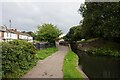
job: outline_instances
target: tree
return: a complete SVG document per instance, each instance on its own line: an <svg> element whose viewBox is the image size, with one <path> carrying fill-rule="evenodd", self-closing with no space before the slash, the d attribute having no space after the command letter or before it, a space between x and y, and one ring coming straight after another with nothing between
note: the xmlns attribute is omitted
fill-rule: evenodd
<svg viewBox="0 0 120 80"><path fill-rule="evenodd" d="M83 5L81 5L79 10L82 15L84 19L83 20L82 28L84 36L87 38L99 37L108 38L119 38L120 36L120 2L106 2L108 3L104 2L87 2Z"/></svg>
<svg viewBox="0 0 120 80"><path fill-rule="evenodd" d="M81 40L83 37L82 38L82 33L81 26L79 25L77 26L73 26L75 27L70 28L69 32L65 35L67 36L64 36L64 38L65 40L70 42L75 41Z"/></svg>
<svg viewBox="0 0 120 80"><path fill-rule="evenodd" d="M45 24L41 25L38 25L37 38L37 40L42 41L46 41L50 43L54 43L57 38L62 34L61 30L60 30L55 26L52 24Z"/></svg>

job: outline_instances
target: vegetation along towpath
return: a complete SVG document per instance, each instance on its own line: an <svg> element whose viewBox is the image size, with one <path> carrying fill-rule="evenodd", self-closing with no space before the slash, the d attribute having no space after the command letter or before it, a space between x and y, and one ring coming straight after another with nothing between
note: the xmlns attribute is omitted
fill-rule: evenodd
<svg viewBox="0 0 120 80"><path fill-rule="evenodd" d="M50 56L45 59L41 61L38 61L37 65L30 71L21 78L62 78L63 76L62 68L64 60L64 58L68 51L68 47L62 46L58 46L58 48L59 50Z"/></svg>

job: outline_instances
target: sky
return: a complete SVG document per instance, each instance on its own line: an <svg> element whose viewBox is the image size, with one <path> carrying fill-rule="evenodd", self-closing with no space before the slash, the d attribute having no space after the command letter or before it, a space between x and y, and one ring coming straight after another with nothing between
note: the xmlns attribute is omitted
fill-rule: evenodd
<svg viewBox="0 0 120 80"><path fill-rule="evenodd" d="M26 2L23 0L12 0L10 1L6 0L2 1L4 2L0 2L0 9L1 11L0 16L2 16L1 20L0 21L0 25L5 25L9 27L9 22L10 18L12 22L11 24L11 28L15 28L22 31L36 31L37 29L37 25L41 25L45 23L50 23L56 25L65 35L68 32L71 27L79 24L80 20L82 20L82 16L78 13L78 10L81 4L85 2L82 0L64 0L38 0L26 0Z"/></svg>

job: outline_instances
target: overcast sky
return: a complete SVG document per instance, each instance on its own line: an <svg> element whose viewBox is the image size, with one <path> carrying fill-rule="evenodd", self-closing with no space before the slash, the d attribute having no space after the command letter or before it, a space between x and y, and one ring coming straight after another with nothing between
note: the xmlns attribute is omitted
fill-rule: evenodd
<svg viewBox="0 0 120 80"><path fill-rule="evenodd" d="M9 21L11 18L12 22L12 28L17 28L18 30L31 31L36 31L37 27L37 25L40 25L44 23L51 23L55 25L58 25L56 26L64 32L62 33L67 33L70 27L75 26L73 25L78 25L80 21L81 19L82 21L82 19L81 15L77 12L80 6L80 4L84 2L83 0L79 0L74 2L74 0L66 1L67 2L63 1L56 1L50 2L41 0L41 2L39 1L40 2L32 0L28 2L20 1L17 2L13 1L9 2L5 1L7 2L2 2L2 6L1 6L1 2L0 5L1 7L0 8L2 7L2 13L0 13L1 16L2 14L2 24L0 19L0 25L5 25L9 27Z"/></svg>

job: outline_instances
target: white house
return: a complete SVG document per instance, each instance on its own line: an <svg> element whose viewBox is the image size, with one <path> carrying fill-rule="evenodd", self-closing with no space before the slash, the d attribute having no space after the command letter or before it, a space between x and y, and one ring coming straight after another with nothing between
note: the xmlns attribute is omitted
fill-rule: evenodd
<svg viewBox="0 0 120 80"><path fill-rule="evenodd" d="M2 40L2 31L0 31L0 43Z"/></svg>
<svg viewBox="0 0 120 80"><path fill-rule="evenodd" d="M9 41L13 40L18 39L18 33L16 29L6 29L6 31L4 33L4 38L3 36L4 41Z"/></svg>
<svg viewBox="0 0 120 80"><path fill-rule="evenodd" d="M30 35L23 33L21 34L19 34L19 39L23 40L27 40L29 42L33 42L33 37L30 36Z"/></svg>
<svg viewBox="0 0 120 80"><path fill-rule="evenodd" d="M33 37L32 37L29 35L25 33L19 32L18 33L17 29L6 29L8 28L4 26L0 26L0 42L3 41L9 41L17 39L29 41L27 42L33 42Z"/></svg>
<svg viewBox="0 0 120 80"><path fill-rule="evenodd" d="M23 40L27 40L28 38L28 36L24 34L19 34L19 39Z"/></svg>
<svg viewBox="0 0 120 80"><path fill-rule="evenodd" d="M13 39L18 39L18 35L14 33L10 32L4 32L4 39L7 40L11 40L9 39L15 40Z"/></svg>
<svg viewBox="0 0 120 80"><path fill-rule="evenodd" d="M33 37L29 36L28 38L28 42L33 42Z"/></svg>
<svg viewBox="0 0 120 80"><path fill-rule="evenodd" d="M4 37L4 32L6 31L6 27L4 26L0 26L0 42L3 41Z"/></svg>

